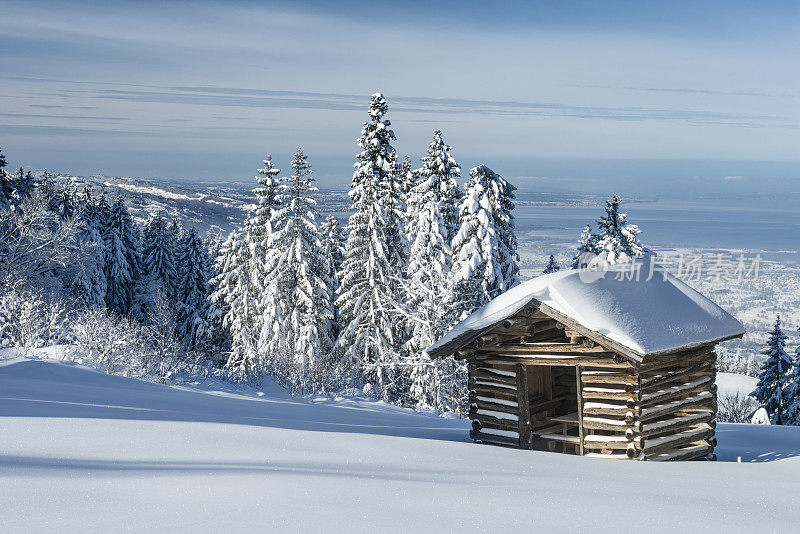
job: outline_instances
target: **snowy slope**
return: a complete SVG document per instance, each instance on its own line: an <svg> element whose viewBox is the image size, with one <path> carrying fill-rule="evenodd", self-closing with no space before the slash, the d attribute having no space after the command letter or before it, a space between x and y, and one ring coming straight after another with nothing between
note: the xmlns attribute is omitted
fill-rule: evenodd
<svg viewBox="0 0 800 534"><path fill-rule="evenodd" d="M716 381L718 388L719 395L726 394L734 395L738 392L742 396L746 396L755 390L758 382L757 378L739 374L731 373L721 372L717 374Z"/></svg>
<svg viewBox="0 0 800 534"><path fill-rule="evenodd" d="M0 363L0 523L3 532L201 532L342 531L507 531L525 529L532 532L576 530L616 531L629 524L644 532L675 531L796 532L794 510L800 505L796 482L800 476L800 429L743 425L719 425L720 461L664 464L613 461L475 445L467 441L467 422L437 418L372 401L295 399L270 386L261 397L254 393L170 387L106 375L69 363L17 359ZM740 455L745 463L729 463Z"/></svg>

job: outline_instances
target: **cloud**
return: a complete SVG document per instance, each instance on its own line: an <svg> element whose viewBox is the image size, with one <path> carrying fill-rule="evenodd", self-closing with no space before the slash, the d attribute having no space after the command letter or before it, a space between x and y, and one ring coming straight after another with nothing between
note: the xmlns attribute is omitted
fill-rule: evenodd
<svg viewBox="0 0 800 534"><path fill-rule="evenodd" d="M748 178L744 176L738 175L730 175L722 177L722 180L731 182L744 181L748 180Z"/></svg>
<svg viewBox="0 0 800 534"><path fill-rule="evenodd" d="M87 115L64 115L42 114L11 113L10 113L0 113L0 116L5 117L32 118L62 119L79 120L83 119L90 120L122 121L126 121L130 119L126 117L111 117Z"/></svg>

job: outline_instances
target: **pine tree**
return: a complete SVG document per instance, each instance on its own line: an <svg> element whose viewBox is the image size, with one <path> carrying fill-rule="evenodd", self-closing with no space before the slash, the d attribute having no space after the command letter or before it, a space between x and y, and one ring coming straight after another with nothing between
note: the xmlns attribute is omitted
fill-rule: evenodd
<svg viewBox="0 0 800 534"><path fill-rule="evenodd" d="M372 94L368 111L370 120L364 124L358 144L362 150L358 155L349 195L354 212L348 220L345 256L341 269L340 285L336 302L341 314L343 330L337 343L337 354L340 366L349 371L349 383L356 384L363 380L383 399L393 398L399 359L399 342L400 327L397 323L394 311L397 307L397 281L401 274L389 258L389 242L386 203L381 201L391 174L396 173L396 154L390 143L394 136L383 117L388 107L382 93Z"/></svg>
<svg viewBox="0 0 800 534"><path fill-rule="evenodd" d="M549 261L544 270L543 269L543 274L548 274L556 272L560 270L561 268L554 258L554 255L550 254Z"/></svg>
<svg viewBox="0 0 800 534"><path fill-rule="evenodd" d="M319 380L332 342L327 333L327 325L333 318L328 261L324 254L316 221L319 217L316 208L316 201L310 196L319 190L313 186L312 170L302 150L298 149L292 160L293 175L282 180L278 189L278 201L282 207L274 214L274 233L272 244L277 258L274 273L277 289L277 300L286 323L286 342L288 373L291 385L302 392L318 390L322 385Z"/></svg>
<svg viewBox="0 0 800 534"><path fill-rule="evenodd" d="M462 317L509 289L518 283L517 242L514 232L513 201L516 188L486 166L482 165L471 169L465 195L459 210L461 225L458 233L453 241L453 263L451 280L455 287L452 299L455 308Z"/></svg>
<svg viewBox="0 0 800 534"><path fill-rule="evenodd" d="M203 332L207 327L207 299L208 293L205 249L202 241L197 235L193 226L182 240L179 247L178 266L178 285L176 289L176 295L178 306L177 320L178 328L178 335L187 349L192 350L197 348Z"/></svg>
<svg viewBox="0 0 800 534"><path fill-rule="evenodd" d="M216 269L218 273L211 281L213 292L210 298L220 309L224 309L223 325L229 330L231 338L231 352L225 367L248 377L252 377L260 371L261 367L256 346L257 333L253 329L256 319L256 306L253 282L250 271L251 260L244 233L239 231L232 231L224 242L216 259Z"/></svg>
<svg viewBox="0 0 800 534"><path fill-rule="evenodd" d="M626 221L627 215L619 212L620 198L615 194L612 199L606 202L605 213L597 222L598 228L598 233L594 234L588 224L584 229L579 240L579 246L573 262L573 269L599 262L603 264L610 265L641 257L650 251L639 243L637 236L642 232L637 226Z"/></svg>
<svg viewBox="0 0 800 534"><path fill-rule="evenodd" d="M792 361L785 350L785 344L787 337L782 330L779 316L767 342L768 348L761 352L768 359L762 364L758 383L755 391L750 394L763 405L769 415L772 423L777 425L786 424L786 411L789 406L787 400L787 386L789 379L788 373L792 365Z"/></svg>
<svg viewBox="0 0 800 534"><path fill-rule="evenodd" d="M21 167L17 177L14 181L13 185L17 202L20 203L30 199L35 188L35 180L30 170L28 171L23 176Z"/></svg>
<svg viewBox="0 0 800 534"><path fill-rule="evenodd" d="M441 130L437 130L426 154L422 159L423 165L419 172L420 176L419 181L428 183L430 188L436 191L437 198L447 232L446 239L448 244L452 242L459 229L459 207L463 195L457 181L460 175L460 168L450 153L452 148L444 143Z"/></svg>
<svg viewBox="0 0 800 534"><path fill-rule="evenodd" d="M278 183L277 178L281 171L273 167L271 159L271 155L267 155L266 159L263 160L264 168L258 169L257 172L259 176L256 177L259 186L253 190L257 203L254 220L253 229L256 233L263 232L265 236L270 234L269 226L271 219L273 210L277 207L278 203L276 198Z"/></svg>
<svg viewBox="0 0 800 534"><path fill-rule="evenodd" d="M69 176L67 176L63 187L55 199L55 210L60 216L64 220L72 218L75 214L77 202L75 184L74 180Z"/></svg>
<svg viewBox="0 0 800 534"><path fill-rule="evenodd" d="M107 283L106 304L109 309L120 315L126 315L130 312L133 301L133 289L137 273L137 254L134 229L132 220L121 196L119 196L110 211L106 225L106 233L104 237L106 245L105 271Z"/></svg>
<svg viewBox="0 0 800 534"><path fill-rule="evenodd" d="M789 373L786 391L786 406L788 406L784 423L789 425L800 426L800 345L795 349L795 356Z"/></svg>
<svg viewBox="0 0 800 534"><path fill-rule="evenodd" d="M320 228L322 244L323 254L326 259L328 268L326 275L330 281L329 286L331 293L335 295L339 288L339 277L341 266L344 260L346 237L339 224L338 220L330 214ZM336 340L341 330L340 316L338 307L332 302L332 309L333 317L328 326L328 334L331 340Z"/></svg>
<svg viewBox="0 0 800 534"><path fill-rule="evenodd" d="M80 206L78 240L84 250L84 256L72 285L73 291L77 299L88 307L98 309L104 307L107 289L107 282L104 270L106 254L105 242L102 236L103 223L98 206L87 187L84 191Z"/></svg>
<svg viewBox="0 0 800 534"><path fill-rule="evenodd" d="M451 261L447 226L444 219L444 212L436 174L421 180L413 189L410 197L414 212L409 224L409 232L412 237L408 275L408 294L405 300L411 322L410 327L411 335L406 345L408 363L412 364L410 391L411 399L420 407L428 407L436 404L436 374L434 365L423 351L442 335L453 318L448 305L453 298L448 283ZM472 287L471 296L477 303L479 289Z"/></svg>
<svg viewBox="0 0 800 534"><path fill-rule="evenodd" d="M143 272L141 278L139 293L140 306L143 320L148 321L155 310L155 299L161 292L167 303L175 303L178 276L175 257L177 246L173 235L169 230L163 212L150 217L145 226L142 242L142 260Z"/></svg>
<svg viewBox="0 0 800 534"><path fill-rule="evenodd" d="M0 209L10 209L14 204L14 186L11 178L5 170L7 165L7 161L0 148Z"/></svg>

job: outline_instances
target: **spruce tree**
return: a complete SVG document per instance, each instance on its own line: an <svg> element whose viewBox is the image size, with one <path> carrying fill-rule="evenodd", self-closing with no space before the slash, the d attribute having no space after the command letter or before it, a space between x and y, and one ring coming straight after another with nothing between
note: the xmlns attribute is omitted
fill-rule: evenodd
<svg viewBox="0 0 800 534"><path fill-rule="evenodd" d="M339 364L349 372L349 382L355 384L363 380L383 399L395 398L396 375L398 371L401 330L394 311L397 307L397 281L401 274L389 258L389 235L385 199L385 187L390 175L396 172L396 154L390 143L394 136L383 117L388 107L382 93L372 94L368 111L370 120L364 124L358 144L362 150L358 155L349 195L354 213L349 217L347 229L348 236L339 280L340 285L336 302L341 314L343 329L336 346Z"/></svg>
<svg viewBox="0 0 800 534"><path fill-rule="evenodd" d="M329 287L334 296L339 289L339 276L344 257L346 237L339 224L338 220L331 215L328 215L325 221L320 227L320 231L322 242L323 254L326 258L328 269L326 274L330 282ZM328 334L331 339L335 341L338 337L341 327L340 316L338 307L332 302L332 309L333 317L328 326Z"/></svg>
<svg viewBox="0 0 800 534"><path fill-rule="evenodd" d="M797 426L800 426L800 345L795 349L795 356L789 373L786 391L786 404L788 407L786 411L785 424Z"/></svg>
<svg viewBox="0 0 800 534"><path fill-rule="evenodd" d="M92 197L87 186L84 191L80 206L78 240L84 251L82 260L72 285L73 292L78 300L88 307L98 309L105 306L105 301L107 289L107 282L104 270L106 254L105 242L102 236L102 224L101 215L97 203Z"/></svg>
<svg viewBox="0 0 800 534"><path fill-rule="evenodd" d="M451 154L452 147L444 143L441 130L436 130L432 143L428 146L427 154L422 159L423 164L419 172L419 181L428 183L430 188L435 190L447 233L446 238L448 244L452 242L459 229L459 207L463 195L457 181L460 175L460 168Z"/></svg>
<svg viewBox="0 0 800 534"><path fill-rule="evenodd" d="M301 149L297 149L291 163L293 174L282 180L278 189L278 201L282 207L274 214L274 234L271 245L277 258L274 275L278 291L276 297L287 325L285 331L289 384L302 392L318 390L322 385L319 380L332 342L328 335L327 324L334 318L331 307L332 297L330 289L330 268L322 246L316 221L319 217L312 194L318 191L313 182L311 167Z"/></svg>
<svg viewBox="0 0 800 534"><path fill-rule="evenodd" d="M7 161L0 148L0 209L10 209L14 204L14 186L11 178L5 170L7 165Z"/></svg>
<svg viewBox="0 0 800 534"><path fill-rule="evenodd" d="M207 287L205 249L202 241L197 235L193 226L180 242L178 261L178 285L176 289L176 296L178 305L177 322L178 335L187 349L192 350L197 348L203 332L206 328L208 285Z"/></svg>
<svg viewBox="0 0 800 534"><path fill-rule="evenodd" d="M23 174L21 167L17 177L14 181L13 185L17 202L20 203L30 199L35 188L35 180L30 170Z"/></svg>
<svg viewBox="0 0 800 534"><path fill-rule="evenodd" d="M459 210L461 225L452 245L453 251L452 283L455 287L454 303L460 314L464 316L512 287L518 283L517 242L514 230L513 203L515 187L486 166L482 165L471 169L465 195Z"/></svg>
<svg viewBox="0 0 800 534"><path fill-rule="evenodd" d="M212 280L213 292L210 298L220 308L225 310L223 325L230 331L231 341L231 352L226 364L227 368L248 377L255 377L262 369L255 343L259 334L253 330L256 319L256 307L254 285L250 270L251 264L250 251L246 245L245 231L232 231L224 242L216 261L216 269L218 273Z"/></svg>
<svg viewBox="0 0 800 534"><path fill-rule="evenodd" d="M772 424L781 425L786 423L786 411L789 406L787 395L787 386L789 382L789 372L793 363L785 350L785 345L787 338L781 328L780 316L778 317L767 343L768 347L760 353L768 357L762 365L756 390L750 394L761 403L769 415Z"/></svg>
<svg viewBox="0 0 800 534"><path fill-rule="evenodd" d="M145 319L151 315L154 310L155 298L161 292L168 303L175 301L178 278L176 263L176 251L178 243L175 242L174 237L168 228L168 223L162 211L149 219L145 226L142 244L142 259L143 271L141 279L144 301L142 305Z"/></svg>
<svg viewBox="0 0 800 534"><path fill-rule="evenodd" d="M133 301L133 288L136 280L138 255L136 249L135 234L132 220L121 196L119 196L110 211L106 225L105 241L106 245L106 263L105 270L107 283L106 300L107 307L119 315L126 315L130 312Z"/></svg>
<svg viewBox="0 0 800 534"><path fill-rule="evenodd" d="M593 233L587 224L580 237L578 250L573 262L573 268L577 268L598 262L608 265L624 262L640 257L650 251L638 242L638 236L641 232L638 226L628 223L626 214L619 211L621 201L615 193L612 199L606 202L605 215L596 221L598 226L598 233Z"/></svg>
<svg viewBox="0 0 800 534"><path fill-rule="evenodd" d="M556 272L560 270L561 268L554 258L554 255L551 254L548 263L543 271L543 274L548 274Z"/></svg>

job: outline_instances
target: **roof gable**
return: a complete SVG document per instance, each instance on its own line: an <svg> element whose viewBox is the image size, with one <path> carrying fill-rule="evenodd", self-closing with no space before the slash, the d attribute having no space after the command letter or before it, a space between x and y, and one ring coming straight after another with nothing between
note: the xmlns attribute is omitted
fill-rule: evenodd
<svg viewBox="0 0 800 534"><path fill-rule="evenodd" d="M461 348L480 332L514 315L530 304L540 306L543 312L565 322L600 343L640 361L645 356L687 349L741 336L745 331L741 323L717 305L657 265L650 269L650 259L644 259L612 267L606 271L590 271L568 270L541 276L525 282L499 296L469 316L427 350L432 357L446 356Z"/></svg>

